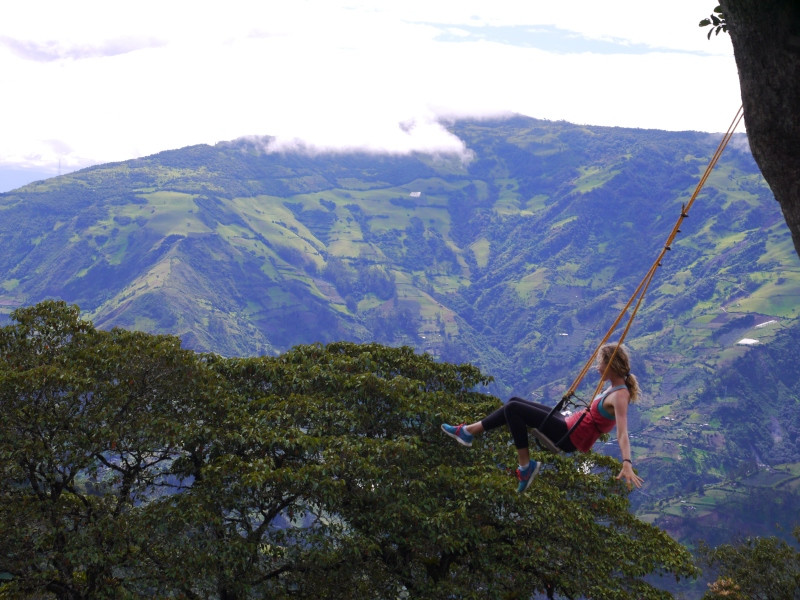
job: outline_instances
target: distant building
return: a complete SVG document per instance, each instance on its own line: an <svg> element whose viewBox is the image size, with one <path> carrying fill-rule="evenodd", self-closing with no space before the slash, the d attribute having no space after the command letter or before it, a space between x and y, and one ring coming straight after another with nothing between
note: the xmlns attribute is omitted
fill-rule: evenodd
<svg viewBox="0 0 800 600"><path fill-rule="evenodd" d="M759 342L758 340L750 338L743 338L737 342L737 345L750 346L758 344Z"/></svg>

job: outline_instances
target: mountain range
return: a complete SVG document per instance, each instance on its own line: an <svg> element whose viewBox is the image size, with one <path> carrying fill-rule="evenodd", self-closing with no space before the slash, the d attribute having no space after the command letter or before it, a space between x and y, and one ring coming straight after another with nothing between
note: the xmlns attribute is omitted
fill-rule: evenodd
<svg viewBox="0 0 800 600"><path fill-rule="evenodd" d="M410 346L446 362L471 362L495 379L486 391L502 398L513 395L554 403L570 383L651 266L721 140L717 134L600 127L513 117L505 119L453 121L448 128L465 143L461 155L324 153L305 148L277 151L271 138L254 138L166 151L149 157L98 166L37 182L0 195L0 321L15 308L53 297L75 304L100 328L118 327L178 335L189 349L232 356L278 354L297 344L344 340ZM772 533L775 518L753 519L753 505L790 525L799 507L800 425L797 410L800 375L796 349L800 264L778 205L752 159L744 133L736 135L725 151L661 265L626 339L645 394L632 416L634 456L648 484L634 500L636 511L685 539L729 540L732 522L743 532ZM578 396L590 394L596 382L591 371ZM612 439L601 451L616 452Z"/></svg>

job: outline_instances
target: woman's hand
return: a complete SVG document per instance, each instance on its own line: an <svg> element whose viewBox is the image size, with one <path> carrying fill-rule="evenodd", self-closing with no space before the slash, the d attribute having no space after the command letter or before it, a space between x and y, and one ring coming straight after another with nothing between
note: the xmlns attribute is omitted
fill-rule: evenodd
<svg viewBox="0 0 800 600"><path fill-rule="evenodd" d="M622 469L616 478L618 480L624 480L630 490L634 486L639 489L644 481L633 471L632 463L625 461L623 464Z"/></svg>

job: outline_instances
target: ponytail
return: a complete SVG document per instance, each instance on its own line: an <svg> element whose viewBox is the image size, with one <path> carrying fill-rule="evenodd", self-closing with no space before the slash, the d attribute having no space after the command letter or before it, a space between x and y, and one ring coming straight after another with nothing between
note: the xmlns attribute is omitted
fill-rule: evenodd
<svg viewBox="0 0 800 600"><path fill-rule="evenodd" d="M630 403L636 402L640 395L640 389L638 381L635 375L629 372L625 377L625 384L629 392L630 398Z"/></svg>

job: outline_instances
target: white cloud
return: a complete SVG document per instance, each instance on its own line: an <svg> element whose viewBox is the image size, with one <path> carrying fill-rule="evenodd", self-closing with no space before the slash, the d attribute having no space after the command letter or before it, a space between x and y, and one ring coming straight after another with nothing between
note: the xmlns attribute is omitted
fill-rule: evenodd
<svg viewBox="0 0 800 600"><path fill-rule="evenodd" d="M580 0L564 3L524 0L387 0L380 2L319 0L198 2L145 0L125 6L104 1L38 1L11 3L0 18L0 67L4 80L3 110L0 114L0 164L63 165L64 170L93 163L122 160L197 143L214 143L243 136L275 135L284 148L297 143L320 148L359 148L399 152L421 149L464 152L463 145L439 124L440 117L483 116L515 112L541 118L591 124L681 130L724 131L740 103L736 70L728 37L707 39L696 23L714 8L692 0L676 0L652 15L636 0Z"/></svg>

